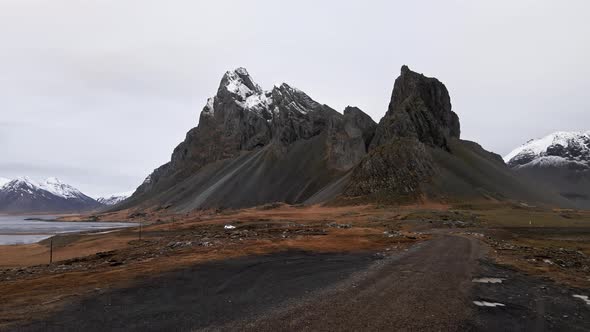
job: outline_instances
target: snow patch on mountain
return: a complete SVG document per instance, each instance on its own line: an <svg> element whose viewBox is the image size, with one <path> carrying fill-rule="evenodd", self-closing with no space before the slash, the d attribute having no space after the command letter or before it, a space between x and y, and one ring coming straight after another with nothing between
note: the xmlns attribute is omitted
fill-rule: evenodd
<svg viewBox="0 0 590 332"><path fill-rule="evenodd" d="M96 200L100 203L106 205L114 205L119 203L130 197L134 192L134 190L126 192L113 194L106 196L97 198Z"/></svg>
<svg viewBox="0 0 590 332"><path fill-rule="evenodd" d="M238 68L234 70L226 72L222 80L226 82L225 87L229 92L234 94L240 97L243 102L250 96L254 94L259 94L263 93L263 92L259 85L253 82L249 74L245 68Z"/></svg>
<svg viewBox="0 0 590 332"><path fill-rule="evenodd" d="M39 184L33 180L25 176L20 176L22 177L17 177L17 178L4 185L2 188L4 191L17 190L21 189L29 193L34 193L32 192L41 189Z"/></svg>
<svg viewBox="0 0 590 332"><path fill-rule="evenodd" d="M584 132L571 132L559 131L538 139L531 140L507 154L504 158L505 162L512 166L561 166L572 163L585 164L590 165L590 131Z"/></svg>
<svg viewBox="0 0 590 332"><path fill-rule="evenodd" d="M248 95L252 95L252 91L245 85L240 82L242 81L238 79L234 79L229 82L226 86L227 90L242 97L244 99L246 99Z"/></svg>
<svg viewBox="0 0 590 332"><path fill-rule="evenodd" d="M143 182L143 184L150 184L152 181L152 174L149 174L145 179Z"/></svg>
<svg viewBox="0 0 590 332"><path fill-rule="evenodd" d="M243 104L240 105L248 111L254 112L259 115L264 117L264 114L269 112L270 105L273 103L272 96L272 92L262 92L249 96Z"/></svg>
<svg viewBox="0 0 590 332"><path fill-rule="evenodd" d="M528 166L537 166L541 167L556 166L566 166L571 162L566 159L562 157L556 156L541 156L526 164Z"/></svg>
<svg viewBox="0 0 590 332"><path fill-rule="evenodd" d="M209 98L208 99L206 105L203 110L202 113L206 115L213 115L214 113L214 104L215 98L213 97Z"/></svg>
<svg viewBox="0 0 590 332"><path fill-rule="evenodd" d="M54 177L50 177L43 182L39 183L39 187L57 196L62 197L68 199L72 199L79 198L85 196L77 189L69 185L62 182Z"/></svg>
<svg viewBox="0 0 590 332"><path fill-rule="evenodd" d="M320 104L315 102L299 89L292 87L285 83L279 85L275 85L272 90L267 91L262 89L257 83L256 84L245 68L238 68L234 70L226 72L222 79L220 88L226 90L235 96L235 103L245 110L251 111L256 113L267 119L267 121L272 121L272 115L278 114L278 108L274 104L273 95L276 94L284 98L284 93L291 96L296 95L303 99L309 104L315 106ZM214 106L216 99L213 97L208 99L203 111L204 115L213 115L215 111ZM291 109L303 114L307 114L308 110L293 99L288 106Z"/></svg>
<svg viewBox="0 0 590 332"><path fill-rule="evenodd" d="M0 188L4 187L4 185L5 185L11 181L11 180L6 178L0 177Z"/></svg>
<svg viewBox="0 0 590 332"><path fill-rule="evenodd" d="M226 72L222 81L222 85L225 84L225 89L236 96L235 101L239 106L247 110L261 114L269 109L269 107L272 103L272 91L265 91L256 83L253 80L245 68L238 68L234 70ZM214 114L214 97L208 99L207 104L204 109L205 114Z"/></svg>

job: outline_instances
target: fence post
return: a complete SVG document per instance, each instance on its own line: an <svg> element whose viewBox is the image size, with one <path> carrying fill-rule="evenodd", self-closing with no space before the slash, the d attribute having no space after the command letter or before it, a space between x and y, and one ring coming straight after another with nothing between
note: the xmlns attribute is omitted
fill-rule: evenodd
<svg viewBox="0 0 590 332"><path fill-rule="evenodd" d="M50 239L50 257L49 264L52 264L53 256L53 240L54 236L53 235Z"/></svg>

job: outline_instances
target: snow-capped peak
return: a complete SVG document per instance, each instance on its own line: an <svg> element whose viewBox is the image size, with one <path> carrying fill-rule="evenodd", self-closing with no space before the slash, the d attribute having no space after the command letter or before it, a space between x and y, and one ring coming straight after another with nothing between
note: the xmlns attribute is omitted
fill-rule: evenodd
<svg viewBox="0 0 590 332"><path fill-rule="evenodd" d="M319 104L297 88L292 87L285 83L275 84L272 90L263 90L258 84L253 81L251 76L245 68L240 67L234 70L227 71L224 75L222 79L216 96L208 99L206 104L202 111L201 115L206 116L214 116L218 108L225 109L225 103L232 101L242 109L252 112L263 118L268 122L272 122L274 118L278 113L277 103L280 101L290 111L294 111L303 114L320 106Z"/></svg>
<svg viewBox="0 0 590 332"><path fill-rule="evenodd" d="M20 176L15 179L9 182L11 183L8 184L15 185L23 185L28 187L32 189L35 189L41 186L38 183L26 176Z"/></svg>
<svg viewBox="0 0 590 332"><path fill-rule="evenodd" d="M77 198L83 195L79 190L67 184L62 183L60 180L54 177L50 177L38 185L43 189L57 196L65 198Z"/></svg>
<svg viewBox="0 0 590 332"><path fill-rule="evenodd" d="M259 113L267 110L272 102L272 93L269 91L264 91L258 84L254 82L248 71L244 68L241 67L234 70L228 71L223 76L218 93L221 91L226 90L233 95L237 104L247 110ZM203 110L203 114L208 115L214 115L215 109L216 97L212 97L207 100L207 103Z"/></svg>
<svg viewBox="0 0 590 332"><path fill-rule="evenodd" d="M505 162L512 166L519 165L524 165L535 160L547 164L552 164L564 162L590 162L590 131L584 132L571 132L559 131L538 139L530 140L526 143L512 151L504 157Z"/></svg>
<svg viewBox="0 0 590 332"><path fill-rule="evenodd" d="M52 177L40 182L34 180L26 176L22 176L9 181L0 188L0 198L2 205L0 208L6 211L22 213L37 212L77 212L84 211L100 207L100 205L93 199L85 195L75 188L60 181L56 178Z"/></svg>
<svg viewBox="0 0 590 332"><path fill-rule="evenodd" d="M250 96L254 94L259 94L263 92L259 85L254 82L248 72L245 68L241 67L231 71L227 71L222 79L222 85L227 91L240 97L243 102Z"/></svg>
<svg viewBox="0 0 590 332"><path fill-rule="evenodd" d="M55 177L51 177L42 182L38 182L26 176L21 176L8 182L1 186L2 189L9 189L26 188L26 190L30 192L38 190L43 190L60 197L68 199L73 198L78 198L86 196L77 189L67 184L63 183Z"/></svg>
<svg viewBox="0 0 590 332"><path fill-rule="evenodd" d="M100 203L106 205L114 205L119 203L131 196L134 192L134 190L126 192L113 194L106 196L102 197L98 197L96 200Z"/></svg>
<svg viewBox="0 0 590 332"><path fill-rule="evenodd" d="M6 178L0 177L0 188L1 188L5 185L11 181L11 180Z"/></svg>
<svg viewBox="0 0 590 332"><path fill-rule="evenodd" d="M243 67L239 67L235 69L234 72L239 75L245 76L249 76L249 74L246 68Z"/></svg>

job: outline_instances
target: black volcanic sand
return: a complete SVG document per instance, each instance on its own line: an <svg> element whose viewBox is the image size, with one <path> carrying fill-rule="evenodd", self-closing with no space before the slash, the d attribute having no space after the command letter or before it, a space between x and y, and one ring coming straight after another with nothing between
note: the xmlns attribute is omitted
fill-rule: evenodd
<svg viewBox="0 0 590 332"><path fill-rule="evenodd" d="M500 303L505 306L491 307L478 307L475 324L477 330L484 331L590 331L590 305L586 305L582 299L574 298L574 294L590 296L590 290L576 289L558 285L547 279L524 275L508 267L496 265L486 260L481 262L479 272L482 277L504 278L503 283L478 283L474 285L473 301L486 301L492 303Z"/></svg>
<svg viewBox="0 0 590 332"><path fill-rule="evenodd" d="M373 253L347 254L323 254L303 252L283 252L270 255L241 258L203 264L146 279L130 288L101 292L80 302L72 303L49 319L44 321L39 321L14 330L21 331L156 331L189 330L215 324L224 323L276 307L286 300L300 296L345 279L352 273L364 269L377 259Z"/></svg>
<svg viewBox="0 0 590 332"><path fill-rule="evenodd" d="M207 263L145 279L129 288L105 291L69 305L46 320L33 322L15 330L30 331L120 331L200 330L297 331L307 330L340 331L372 331L395 330L422 331L498 331L531 330L590 331L590 307L572 294L588 295L586 291L559 286L549 281L526 275L482 260L484 251L478 240L438 234L433 240L417 244L406 252L387 255L377 255L369 253L345 254L323 254L304 252L287 252ZM501 284L481 284L472 282L473 277L499 277L507 279ZM505 307L478 307L472 301L501 302Z"/></svg>

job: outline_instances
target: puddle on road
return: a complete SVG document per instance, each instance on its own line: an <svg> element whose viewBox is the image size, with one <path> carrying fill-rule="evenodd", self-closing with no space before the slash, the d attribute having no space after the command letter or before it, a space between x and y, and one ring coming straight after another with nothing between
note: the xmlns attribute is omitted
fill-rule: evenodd
<svg viewBox="0 0 590 332"><path fill-rule="evenodd" d="M572 296L575 298L578 298L582 300L588 305L590 305L590 300L588 296L582 295L576 295L578 294Z"/></svg>
<svg viewBox="0 0 590 332"><path fill-rule="evenodd" d="M474 304L481 307L504 307L505 305L501 303L494 302L480 301L473 301Z"/></svg>
<svg viewBox="0 0 590 332"><path fill-rule="evenodd" d="M485 277L481 278L476 278L472 279L472 282L477 283L490 283L494 284L497 283L501 283L505 280L507 279L503 278L498 278L488 277Z"/></svg>

